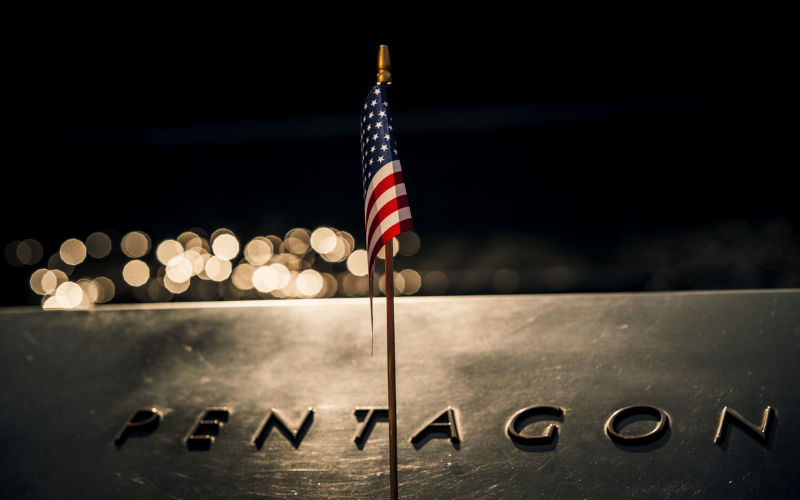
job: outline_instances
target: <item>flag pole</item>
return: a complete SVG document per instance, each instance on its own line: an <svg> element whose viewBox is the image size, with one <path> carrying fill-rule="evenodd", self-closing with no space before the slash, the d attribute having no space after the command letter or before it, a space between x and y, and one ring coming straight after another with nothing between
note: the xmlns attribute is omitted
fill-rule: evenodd
<svg viewBox="0 0 800 500"><path fill-rule="evenodd" d="M391 238L385 245L384 249L385 273L385 287L387 322L387 360L388 382L389 424L390 470L390 488L392 500L398 500L397 446L396 388L395 373L394 305L393 260L393 241ZM392 80L388 45L380 45L378 59L378 70L377 81L390 84Z"/></svg>
<svg viewBox="0 0 800 500"><path fill-rule="evenodd" d="M394 326L394 310L393 303L394 295L393 272L393 243L391 239L385 245L386 304L387 316L387 358L388 380L389 418L390 462L391 500L398 500L397 449L396 385L395 376L395 349Z"/></svg>

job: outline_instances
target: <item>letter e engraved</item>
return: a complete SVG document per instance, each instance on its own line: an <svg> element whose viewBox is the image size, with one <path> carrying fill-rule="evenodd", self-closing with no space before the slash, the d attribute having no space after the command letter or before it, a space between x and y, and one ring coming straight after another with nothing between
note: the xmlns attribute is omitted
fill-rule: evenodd
<svg viewBox="0 0 800 500"><path fill-rule="evenodd" d="M636 405L620 409L613 413L606 423L605 432L612 441L618 444L635 446L648 444L656 441L666 433L669 427L670 421L670 415L664 410L657 407L645 405ZM622 420L635 415L648 415L653 416L659 419L657 425L649 432L638 435L622 435L618 429L618 425Z"/></svg>
<svg viewBox="0 0 800 500"><path fill-rule="evenodd" d="M514 443L525 445L545 445L553 443L557 435L559 426L555 424L549 424L543 434L531 436L521 434L521 430L528 424L522 425L527 420L539 416L551 416L563 421L563 416L565 412L564 408L549 406L534 406L522 409L515 413L508 422L506 428L506 434Z"/></svg>
<svg viewBox="0 0 800 500"><path fill-rule="evenodd" d="M455 446L461 442L456 423L455 410L449 405L445 410L426 425L420 428L410 439L411 443L420 447L424 444L425 439L430 435L439 435L436 437L448 437Z"/></svg>
<svg viewBox="0 0 800 500"><path fill-rule="evenodd" d="M209 450L220 430L224 423L228 421L231 411L225 407L211 407L203 411L193 426L185 440L189 450Z"/></svg>
<svg viewBox="0 0 800 500"><path fill-rule="evenodd" d="M356 407L354 411L357 420L361 422L353 439L359 449L363 448L373 429L376 421L383 421L388 422L388 408L384 407Z"/></svg>
<svg viewBox="0 0 800 500"><path fill-rule="evenodd" d="M277 427L281 432L294 447L298 448L304 436L312 424L314 412L313 408L309 406L299 427L290 428L277 409L272 408L270 412L260 425L253 437L252 441L257 449L261 449L270 432L273 427Z"/></svg>
<svg viewBox="0 0 800 500"><path fill-rule="evenodd" d="M137 410L115 437L114 442L120 448L128 437L133 434L138 434L151 433L155 431L159 425L162 414L156 407Z"/></svg>
<svg viewBox="0 0 800 500"><path fill-rule="evenodd" d="M775 411L772 406L768 406L763 410L761 426L758 427L743 417L742 415L726 406L722 410L714 440L715 443L721 446L726 438L728 423L731 422L738 426L748 434L760 441L762 444L766 444L772 427L770 424L774 421L774 415Z"/></svg>

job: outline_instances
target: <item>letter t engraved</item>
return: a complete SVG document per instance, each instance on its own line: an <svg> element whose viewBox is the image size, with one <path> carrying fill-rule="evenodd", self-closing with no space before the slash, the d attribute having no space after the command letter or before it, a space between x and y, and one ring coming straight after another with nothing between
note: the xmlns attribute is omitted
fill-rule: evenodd
<svg viewBox="0 0 800 500"><path fill-rule="evenodd" d="M714 443L721 446L725 439L728 422L732 422L744 430L750 435L758 440L763 444L767 443L769 433L771 429L770 423L774 421L774 415L775 411L771 406L767 406L763 412L761 425L758 427L746 419L736 411L726 406L722 410L714 439Z"/></svg>
<svg viewBox="0 0 800 500"><path fill-rule="evenodd" d="M362 422L357 431L354 437L354 441L359 449L363 449L374 427L376 421L388 421L388 408L384 407L356 407L354 413L357 419Z"/></svg>

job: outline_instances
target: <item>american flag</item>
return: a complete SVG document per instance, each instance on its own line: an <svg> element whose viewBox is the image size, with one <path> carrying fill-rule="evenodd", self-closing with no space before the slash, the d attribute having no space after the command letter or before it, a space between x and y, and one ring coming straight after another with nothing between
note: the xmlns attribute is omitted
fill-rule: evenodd
<svg viewBox="0 0 800 500"><path fill-rule="evenodd" d="M394 138L392 120L389 112L387 98L387 83L377 83L367 96L361 112L361 142L363 189L365 208L365 224L370 283L370 296L372 289L372 272L374 260L382 247L394 237L403 232L414 230L401 168Z"/></svg>

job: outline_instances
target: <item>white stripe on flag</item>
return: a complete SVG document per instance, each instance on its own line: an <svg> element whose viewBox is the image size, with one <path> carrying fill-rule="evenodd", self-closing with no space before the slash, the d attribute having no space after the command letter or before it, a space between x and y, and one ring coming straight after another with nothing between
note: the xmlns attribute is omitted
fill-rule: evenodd
<svg viewBox="0 0 800 500"><path fill-rule="evenodd" d="M371 195L378 183L392 173L401 171L399 159L388 163L378 170L370 181L365 198L365 204L369 200Z"/></svg>
<svg viewBox="0 0 800 500"><path fill-rule="evenodd" d="M390 187L378 197L369 214L368 215L366 226L366 230L369 230L374 219L381 208L391 201L402 195L406 195L407 194L404 183Z"/></svg>
<svg viewBox="0 0 800 500"><path fill-rule="evenodd" d="M371 255L372 250L380 239L381 235L393 226L403 220L411 219L411 215L410 208L404 207L390 214L381 221L378 227L373 234L370 241L369 248Z"/></svg>

